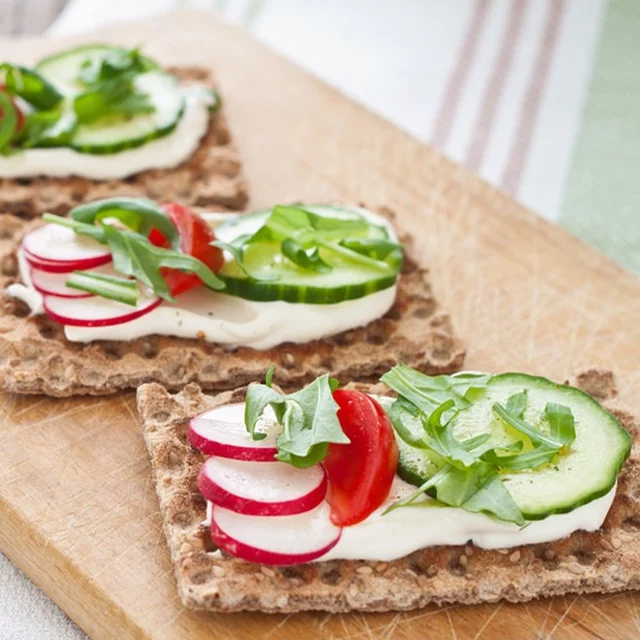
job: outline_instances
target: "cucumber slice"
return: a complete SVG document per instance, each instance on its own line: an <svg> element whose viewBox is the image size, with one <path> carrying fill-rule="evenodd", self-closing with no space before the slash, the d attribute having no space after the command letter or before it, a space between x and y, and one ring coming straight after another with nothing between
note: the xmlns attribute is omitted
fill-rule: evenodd
<svg viewBox="0 0 640 640"><path fill-rule="evenodd" d="M77 47L57 53L42 59L35 66L36 71L66 95L75 95L83 88L77 81L78 74L83 63L87 60L97 60L103 58L109 53L117 50L124 51L124 49L104 44L91 44ZM143 60L150 70L160 70L159 65L153 60L145 56Z"/></svg>
<svg viewBox="0 0 640 640"><path fill-rule="evenodd" d="M225 293L256 301L268 301L281 300L294 303L333 304L347 300L360 298L393 286L397 278L397 269L381 269L373 265L352 264L347 258L320 247L320 257L334 268L328 273L314 273L300 268L281 254L280 242L247 244L244 254L244 264L255 278L249 278L235 261L229 261L218 274L226 283ZM238 216L222 223L216 230L216 238L229 243L253 235L263 224L271 211L261 211L255 213ZM304 206L305 208L319 215L359 220L367 217L360 209L323 205ZM362 237L385 239L390 239L389 230L375 219Z"/></svg>
<svg viewBox="0 0 640 640"><path fill-rule="evenodd" d="M471 406L457 415L452 423L454 435L460 440L488 432L494 444L522 441L524 437L498 418L491 408L495 402L505 405L508 397L527 389L528 401L524 419L541 431L548 431L548 426L540 419L548 402L567 405L574 414L576 437L568 453L557 455L553 462L533 470L503 472L500 477L527 520L539 520L553 514L569 512L607 494L615 485L619 471L630 453L631 439L628 433L617 420L588 395L578 389L553 383L544 378L515 373L509 373L493 377L487 388ZM418 487L442 467L437 455L411 447L397 438L400 453L398 475ZM416 420L415 429L422 429Z"/></svg>
<svg viewBox="0 0 640 640"><path fill-rule="evenodd" d="M136 77L134 83L140 91L147 94L155 109L153 113L146 113L127 118L120 116L106 116L92 123L79 125L69 146L80 152L90 154L111 154L143 145L150 141L168 134L176 127L183 114L185 105L184 95L176 79L172 76L161 71L153 60L145 58L150 70ZM117 48L104 45L91 45L59 53L42 60L35 66L38 72L61 91L70 102L83 88L76 80L81 66L87 59L98 59Z"/></svg>

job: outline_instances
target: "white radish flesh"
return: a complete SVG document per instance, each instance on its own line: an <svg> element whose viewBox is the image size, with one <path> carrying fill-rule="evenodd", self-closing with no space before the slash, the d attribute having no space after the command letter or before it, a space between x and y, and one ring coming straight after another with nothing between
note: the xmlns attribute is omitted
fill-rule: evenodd
<svg viewBox="0 0 640 640"><path fill-rule="evenodd" d="M28 261L39 268L50 271L56 268L72 270L89 268L107 263L111 260L111 255L107 247L91 238L78 235L72 229L56 224L47 224L27 234L22 241L22 248Z"/></svg>
<svg viewBox="0 0 640 640"><path fill-rule="evenodd" d="M282 516L302 513L313 509L325 499L327 488L327 482L324 470L319 464L302 470L283 462L265 462L258 464L252 461L244 461L213 457L205 462L198 478L198 487L205 498L216 505L244 514L266 516Z"/></svg>
<svg viewBox="0 0 640 640"><path fill-rule="evenodd" d="M256 462L273 462L277 452L276 439L281 430L269 406L256 426L256 431L267 436L260 440L254 440L245 427L244 418L244 402L234 404L224 405L205 412L193 418L189 424L188 437L192 445L206 455L212 455L239 460L250 460Z"/></svg>
<svg viewBox="0 0 640 640"><path fill-rule="evenodd" d="M341 529L332 523L330 517L330 508L327 502L322 502L318 507L305 513L291 516L271 517L242 515L214 505L211 511L211 529L212 539L219 548L232 555L250 562L274 565L291 565L310 562L320 558L333 548L340 539Z"/></svg>
<svg viewBox="0 0 640 640"><path fill-rule="evenodd" d="M31 281L34 288L40 293L44 295L49 295L66 298L84 298L89 297L93 294L66 286L66 282L72 273L54 273L38 269L31 267L30 271ZM122 276L109 264L89 270L92 273L107 275Z"/></svg>
<svg viewBox="0 0 640 640"><path fill-rule="evenodd" d="M44 297L43 304L45 312L55 321L67 326L92 327L111 326L125 323L136 319L150 312L158 306L162 300L154 296L141 296L136 307L119 302L95 296L89 300L81 298L63 298L49 295Z"/></svg>
<svg viewBox="0 0 640 640"><path fill-rule="evenodd" d="M30 268L31 280L34 287L40 294L66 298L83 298L90 297L92 294L80 290L67 287L65 283L70 278L70 273L53 273L34 268Z"/></svg>

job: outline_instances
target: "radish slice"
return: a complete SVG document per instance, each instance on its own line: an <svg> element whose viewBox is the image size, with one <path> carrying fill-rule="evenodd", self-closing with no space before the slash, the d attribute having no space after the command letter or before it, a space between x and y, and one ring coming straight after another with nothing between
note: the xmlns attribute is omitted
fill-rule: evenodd
<svg viewBox="0 0 640 640"><path fill-rule="evenodd" d="M290 565L310 562L319 558L332 549L340 539L341 528L334 525L330 519L330 508L327 502L322 502L317 508L302 514L280 517L246 516L214 505L211 511L211 536L216 545L227 553L250 562L274 565Z"/></svg>
<svg viewBox="0 0 640 640"><path fill-rule="evenodd" d="M136 308L129 305L97 296L93 296L90 300L75 298L64 298L47 295L43 301L44 310L52 319L64 325L84 327L99 327L116 325L128 322L145 315L161 304L161 298L141 295Z"/></svg>
<svg viewBox="0 0 640 640"><path fill-rule="evenodd" d="M243 514L261 516L282 516L302 513L313 509L325 499L327 488L327 482L324 470L319 464L309 468L301 469L282 462L265 462L257 465L252 461L243 461L212 457L207 460L203 466L198 478L198 487L205 498L216 505Z"/></svg>
<svg viewBox="0 0 640 640"><path fill-rule="evenodd" d="M32 268L30 273L33 286L40 294L66 298L83 298L90 297L92 294L79 290L67 287L65 283L69 277L70 273L53 273L34 268Z"/></svg>
<svg viewBox="0 0 640 640"><path fill-rule="evenodd" d="M44 271L57 272L71 271L77 269L85 269L101 265L111 261L111 255L106 246L91 238L78 235L72 229L55 224L47 224L27 234L22 241L22 248L28 261L34 266Z"/></svg>
<svg viewBox="0 0 640 640"><path fill-rule="evenodd" d="M212 455L239 460L250 460L256 462L273 462L277 451L275 441L281 430L269 406L257 425L256 431L267 435L263 440L254 440L247 431L244 422L244 403L237 403L218 407L203 413L193 418L190 423L188 433L188 439L192 445L206 455Z"/></svg>
<svg viewBox="0 0 640 640"><path fill-rule="evenodd" d="M54 273L37 269L32 267L30 271L32 285L40 294L68 298L84 298L92 296L92 294L76 289L71 288L66 286L66 282L70 276L70 272L60 273ZM121 275L112 268L110 264L90 270L91 272L106 275Z"/></svg>

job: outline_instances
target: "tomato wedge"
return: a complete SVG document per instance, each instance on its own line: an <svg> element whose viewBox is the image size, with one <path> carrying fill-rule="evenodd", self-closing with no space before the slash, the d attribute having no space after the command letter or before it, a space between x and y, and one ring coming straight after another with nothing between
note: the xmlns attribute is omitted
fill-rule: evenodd
<svg viewBox="0 0 640 640"><path fill-rule="evenodd" d="M398 464L398 450L392 426L386 414L378 402L370 396L358 391L337 389L332 395L339 407L337 415L343 430L350 440L349 444L329 444L328 453L323 462L328 478L332 521L339 526L353 525L363 520L380 506L388 497Z"/></svg>
<svg viewBox="0 0 640 640"><path fill-rule="evenodd" d="M162 206L167 215L177 228L179 234L181 251L198 259L215 272L221 268L224 260L222 250L209 244L216 239L212 229L200 215L178 203L169 203ZM161 272L169 287L170 292L174 297L202 285L201 281L196 275L183 272L177 269L163 268ZM154 228L149 235L149 241L157 246L169 247L169 244L164 235Z"/></svg>

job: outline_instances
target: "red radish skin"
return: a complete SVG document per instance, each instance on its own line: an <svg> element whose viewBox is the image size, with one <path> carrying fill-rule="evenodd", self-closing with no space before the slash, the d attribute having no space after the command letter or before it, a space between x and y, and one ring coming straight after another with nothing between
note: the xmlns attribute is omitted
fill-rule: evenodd
<svg viewBox="0 0 640 640"><path fill-rule="evenodd" d="M30 275L33 286L36 290L43 295L50 295L55 297L68 298L84 298L91 297L92 294L82 291L66 287L65 283L69 276L69 273L57 274L38 269L32 268Z"/></svg>
<svg viewBox="0 0 640 640"><path fill-rule="evenodd" d="M96 297L89 303L71 299L52 296L44 296L43 301L44 310L49 317L62 325L84 327L96 327L113 326L132 321L149 313L161 304L162 299L158 298L153 299L144 306L136 308L120 303ZM88 309L96 305L100 305L108 310L102 317L83 317L82 312L83 305Z"/></svg>
<svg viewBox="0 0 640 640"><path fill-rule="evenodd" d="M93 239L77 235L74 230L55 224L46 224L25 235L22 241L22 248L25 253L25 257L33 264L37 263L38 268L62 266L68 267L68 270L89 268L111 261L111 256L107 247Z"/></svg>
<svg viewBox="0 0 640 640"><path fill-rule="evenodd" d="M312 510L325 500L327 489L326 474L321 466L311 469L296 469L285 463L273 462L256 465L252 462L233 461L210 457L203 466L198 477L198 487L203 496L213 504L239 514L255 516L289 516L304 513ZM292 485L298 480L299 484L307 471L306 488L293 498L290 497ZM279 489L283 491L284 500L267 499L257 499L266 491L272 495L277 495ZM278 486L278 474L290 474L284 481L290 485L283 488ZM247 486L254 495L241 495ZM234 480L238 484L233 486ZM311 474L316 477L310 478Z"/></svg>
<svg viewBox="0 0 640 640"><path fill-rule="evenodd" d="M248 432L244 423L244 402L233 405L227 405L207 411L193 418L190 422L188 433L189 442L197 449L206 455L212 455L230 459L260 462L273 462L277 453L275 443L280 427L275 421L259 423L257 431L261 431L260 424L266 425L266 432L262 431L267 437L261 440L254 440Z"/></svg>
<svg viewBox="0 0 640 640"><path fill-rule="evenodd" d="M48 261L38 258L22 247L25 258L31 266L45 272L52 273L69 273L78 270L85 270L101 266L110 263L112 259L111 254L80 262L78 261Z"/></svg>
<svg viewBox="0 0 640 640"><path fill-rule="evenodd" d="M286 553L272 548L270 543L274 538L282 538L279 531L275 530L264 529L264 522L254 522L254 517L231 514L231 521L235 520L236 524L244 525L245 529L252 531L261 546L238 539L238 532L228 531L229 512L214 505L211 511L211 535L214 542L219 548L233 556L249 562L279 566L286 566L307 563L318 559L333 549L340 540L342 529L334 526L331 536L326 540L322 540L315 548L313 539L314 533L313 520L309 517L309 522L299 532L300 536L307 547L296 553L292 552ZM320 514L325 517L329 525L329 510L325 502L318 508ZM223 526L220 522L225 515L227 527ZM309 514L303 514L293 518L303 518ZM274 523L281 518L273 518Z"/></svg>

